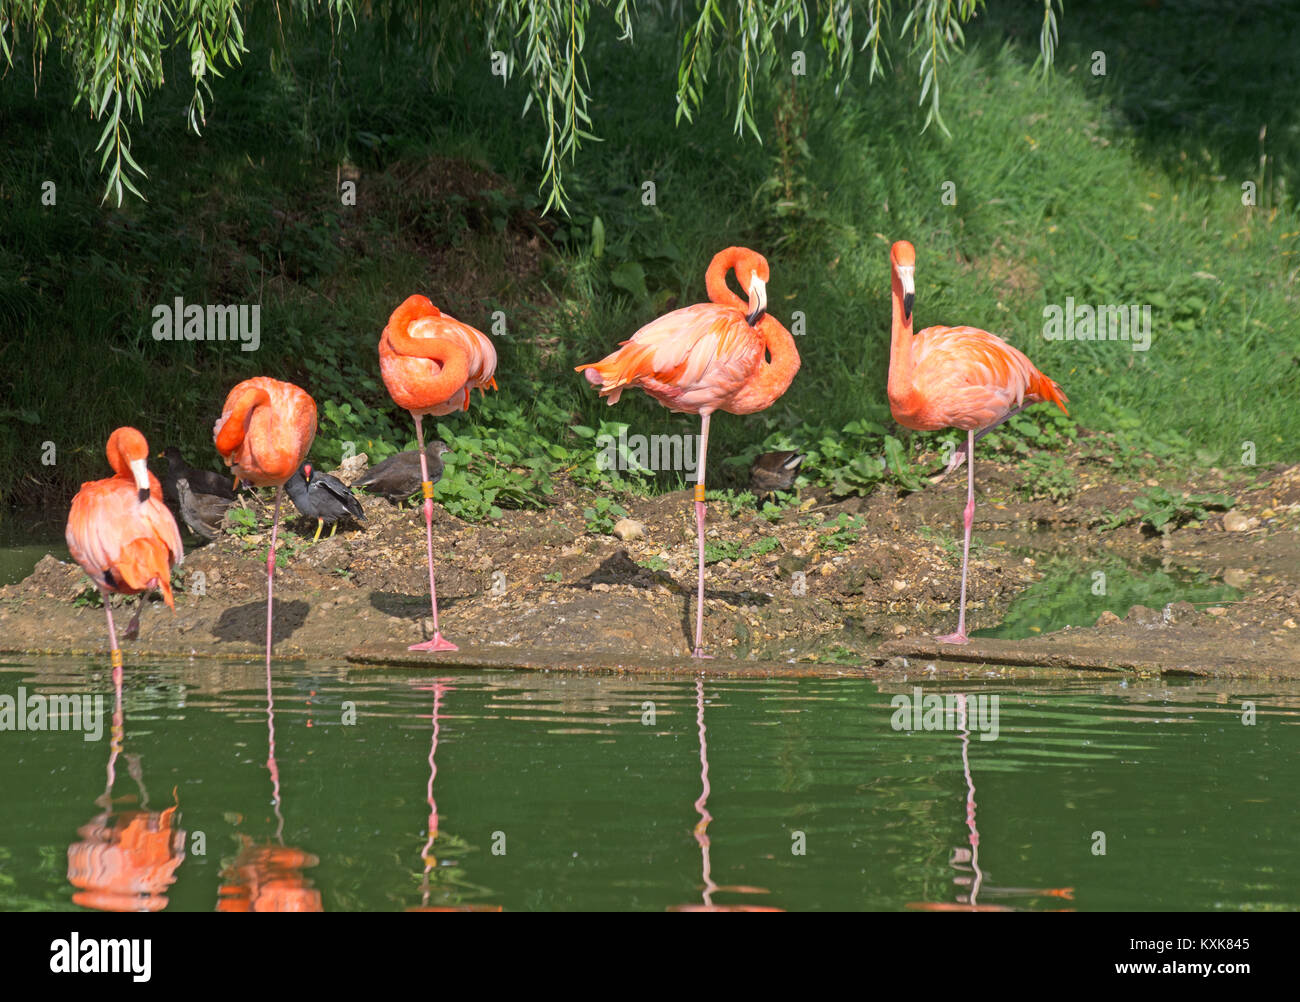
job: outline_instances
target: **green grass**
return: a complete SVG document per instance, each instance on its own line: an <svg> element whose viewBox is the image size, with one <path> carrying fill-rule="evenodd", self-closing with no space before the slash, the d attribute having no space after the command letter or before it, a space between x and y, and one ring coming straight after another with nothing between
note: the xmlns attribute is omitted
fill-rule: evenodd
<svg viewBox="0 0 1300 1002"><path fill-rule="evenodd" d="M1295 458L1300 342L1293 336L1300 227L1292 196L1300 148L1296 109L1233 67L1269 66L1294 83L1297 17L1282 10L1278 29L1222 38L1212 65L1221 94L1176 87L1191 76L1180 15L1204 17L1204 4L1166 2L1167 17L1076 3L1065 13L1057 73L1044 84L1031 68L1037 38L1010 14L976 29L947 76L944 115L954 137L921 132L913 75L901 66L883 87L857 79L837 94L812 75L760 101L759 114L776 123L767 145L735 141L721 96L690 127L673 125L673 81L656 49L593 36L591 66L604 142L583 148L568 183L573 216L539 219L540 137L516 126L519 94L480 73L453 73L435 90L416 50L383 42L365 22L344 47L304 31L290 71L251 58L217 82L204 137L183 131L184 94L164 92L133 132L150 202L101 209L92 124L60 103L60 68L49 66L39 101L18 72L0 86L0 204L6 217L0 256L0 365L10 383L0 404L0 496L10 503L69 496L79 481L104 474L103 440L119 423L140 426L155 449L178 443L195 464L217 466L210 430L230 385L257 373L296 380L318 399L322 421L314 458L332 462L350 441L374 460L415 444L410 419L386 399L374 346L390 311L413 290L485 331L500 308L509 332L498 340L500 392L439 423L439 433L461 445L436 496L466 518L494 518L502 508L543 505L558 474L627 492L684 487L682 475L608 477L594 466L592 437L622 422L637 434L694 434L699 423L632 392L609 411L571 367L599 357L663 310L703 299L703 273L712 252L732 242L758 247L771 259L770 309L789 326L803 312L802 369L786 395L764 413L712 422L710 485L742 488L749 459L768 448L808 452L800 482L833 485L839 494L922 487L914 455L954 436L899 434L887 411L889 242L906 237L918 247L917 322L984 326L1022 349L1069 394L1072 422L1037 407L986 441L1008 458L1039 426L1057 429L1050 441L1025 444L1054 453L1073 447L1079 426L1107 435L1081 444L1184 469L1237 464L1248 440L1260 466ZM190 303L262 303L262 349L153 341L148 311L178 295ZM1133 353L1125 343L1050 342L1041 337L1044 305L1075 302L1153 305L1151 350ZM1243 207L1239 181L1257 176L1260 150L1219 112L1253 107L1270 126L1259 208ZM443 185L427 173L446 156L477 166L464 184ZM357 207L341 206L335 184L343 169L359 171ZM1032 478L1051 497L1068 489L1049 457ZM1092 77L1087 57L1095 47L1108 51L1108 76ZM57 206L39 204L42 180L58 183ZM44 441L58 446L55 466L39 463ZM642 205L641 185L654 180L658 204ZM1118 472L1137 476L1141 461L1125 457ZM947 181L955 184L955 206L940 198Z"/></svg>

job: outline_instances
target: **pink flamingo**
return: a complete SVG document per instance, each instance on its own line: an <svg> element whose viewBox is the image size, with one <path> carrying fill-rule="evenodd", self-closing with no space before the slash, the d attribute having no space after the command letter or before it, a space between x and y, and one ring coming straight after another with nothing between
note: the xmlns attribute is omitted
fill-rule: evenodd
<svg viewBox="0 0 1300 1002"><path fill-rule="evenodd" d="M71 555L92 579L100 591L106 611L112 667L119 671L123 664L111 612L110 593L130 595L158 589L174 612L174 600L170 582L171 569L183 561L182 541L174 518L163 502L160 482L147 468L148 444L141 431L128 426L116 429L107 440L106 452L114 477L84 483L72 503L64 535ZM126 636L133 636L138 628L143 597L128 628Z"/></svg>
<svg viewBox="0 0 1300 1002"><path fill-rule="evenodd" d="M305 391L293 384L264 377L255 377L240 382L230 392L214 428L215 446L225 462L236 473L236 486L241 479L254 486L276 486L271 543L267 558L267 610L266 665L270 669L272 645L273 582L280 504L284 486L306 459L317 429L317 410L314 401Z"/></svg>
<svg viewBox="0 0 1300 1002"><path fill-rule="evenodd" d="M710 415L717 410L744 415L765 409L785 392L799 369L800 359L791 334L766 311L769 265L764 257L744 247L729 247L714 256L706 273L706 289L711 302L675 310L642 327L616 351L600 361L576 367L612 406L627 386L639 387L672 411L701 415L701 437L694 494L698 544L698 590L694 658L708 657L703 653L705 474ZM729 288L725 277L731 269L748 295L748 304Z"/></svg>
<svg viewBox="0 0 1300 1002"><path fill-rule="evenodd" d="M964 542L959 621L957 632L935 638L939 643L964 644L968 642L965 626L968 562L974 507L973 447L976 440L1027 406L1051 400L1066 413L1067 398L1056 383L1038 370L1023 353L989 332L969 327L934 326L913 334L915 251L908 241L898 241L891 247L892 291L892 324L888 395L894 420L905 427L926 432L951 427L967 430L967 442L954 454L945 475L968 459L968 496L964 514Z"/></svg>
<svg viewBox="0 0 1300 1002"><path fill-rule="evenodd" d="M433 484L430 480L422 430L422 417L427 414L442 415L468 409L471 389L497 388L494 378L497 356L491 341L479 331L442 313L423 295L410 295L391 315L378 343L382 378L394 402L411 413L415 423L421 470L434 636L427 641L409 646L409 650L454 651L459 648L442 637L439 629L433 561L431 524L433 505Z"/></svg>

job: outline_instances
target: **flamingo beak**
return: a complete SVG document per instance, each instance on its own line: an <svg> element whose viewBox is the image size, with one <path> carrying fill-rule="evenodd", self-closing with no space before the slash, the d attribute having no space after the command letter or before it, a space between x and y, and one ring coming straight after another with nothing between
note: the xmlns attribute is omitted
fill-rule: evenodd
<svg viewBox="0 0 1300 1002"><path fill-rule="evenodd" d="M903 301L904 321L911 322L915 297L914 280L914 267L900 266L897 269L903 292Z"/></svg>
<svg viewBox="0 0 1300 1002"><path fill-rule="evenodd" d="M751 327L756 325L766 311L767 302L765 282L755 274L751 279L749 287L749 312L746 317L746 321Z"/></svg>
<svg viewBox="0 0 1300 1002"><path fill-rule="evenodd" d="M150 482L145 458L129 461L128 465L137 488L137 494L139 502L144 503L150 499Z"/></svg>

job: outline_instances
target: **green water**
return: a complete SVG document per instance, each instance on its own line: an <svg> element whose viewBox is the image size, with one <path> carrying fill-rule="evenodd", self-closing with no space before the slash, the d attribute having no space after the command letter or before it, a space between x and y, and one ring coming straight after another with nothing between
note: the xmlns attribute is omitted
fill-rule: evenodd
<svg viewBox="0 0 1300 1002"><path fill-rule="evenodd" d="M789 909L944 909L968 905L1023 909L1295 909L1300 903L1297 790L1300 772L1300 687L1276 683L1057 682L925 684L924 693L968 697L942 730L895 730L894 696L912 694L914 682L880 685L860 680L665 680L503 672L427 675L287 663L275 666L270 715L263 667L209 663L139 665L128 659L122 695L123 742L115 755L107 724L96 742L67 731L0 731L5 766L0 781L0 909L73 909L68 846L84 848L133 817L190 849L152 889L150 901L173 910L208 910L249 882L257 853L277 854L282 866L256 878L269 901L317 902L327 911L470 905L508 909L665 909L705 903ZM0 695L99 694L111 715L115 691L105 662L48 658L0 666ZM998 696L996 740L976 710L976 696ZM121 867L121 857L99 850L100 884ZM111 813L102 800L111 759L114 780ZM1241 722L1244 701L1255 704L1255 724ZM267 758L273 735L277 801Z"/></svg>
<svg viewBox="0 0 1300 1002"><path fill-rule="evenodd" d="M0 509L0 586L15 584L27 577L41 558L49 553L63 561L71 560L64 538L67 510L30 508Z"/></svg>

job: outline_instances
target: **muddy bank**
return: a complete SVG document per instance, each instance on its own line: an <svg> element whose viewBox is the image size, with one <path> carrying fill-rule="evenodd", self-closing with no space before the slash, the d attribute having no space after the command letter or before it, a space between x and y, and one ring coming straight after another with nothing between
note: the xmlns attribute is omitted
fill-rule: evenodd
<svg viewBox="0 0 1300 1002"><path fill-rule="evenodd" d="M1242 678L1300 678L1300 466L1267 471L1249 491L1222 487L1237 500L1231 512L1160 535L1133 524L1102 528L1147 485L1112 482L1080 467L1079 489L1066 503L1021 500L1016 493L1024 471L986 461L980 469L967 627L974 630L998 625L1013 602L1043 578L1042 564L1079 562L1080 587L1087 587L1086 561L1102 556L1230 584L1243 594L1237 603L1172 603L1020 640L975 639L968 648L938 648L928 637L955 624L960 568L961 483L946 482L903 497L891 492L837 501L816 490L772 523L751 507L709 502L706 645L717 659L702 666L689 660L695 576L695 532L689 492L618 500L640 526L625 540L597 531L584 514L593 496L561 483L553 506L542 512L508 511L497 523L470 525L436 508L434 542L443 632L463 649L459 656L407 655L405 647L430 635L422 515L414 509L363 496L364 522L310 545L314 524L292 519L281 536L283 563L276 577L276 657L351 660L361 664L449 664L628 671L835 672L901 675L930 670L963 674L999 667L1183 673ZM125 656L253 658L263 651L265 628L264 555L270 529L259 529L191 548L179 573L176 614L155 600L146 606L139 640L123 642ZM77 566L46 557L27 580L0 590L0 650L105 656L104 611L84 599L89 582ZM1167 489L1216 490L1202 479L1194 486L1161 479Z"/></svg>

